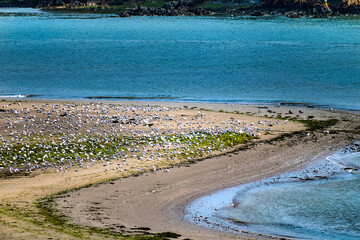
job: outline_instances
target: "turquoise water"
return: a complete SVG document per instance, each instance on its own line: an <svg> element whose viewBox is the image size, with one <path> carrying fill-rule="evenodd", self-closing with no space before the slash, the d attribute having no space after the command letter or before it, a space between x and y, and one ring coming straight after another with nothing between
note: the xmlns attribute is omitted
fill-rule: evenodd
<svg viewBox="0 0 360 240"><path fill-rule="evenodd" d="M192 17L146 17L114 18L110 15L54 13L45 12L35 9L0 9L0 96L17 96L34 95L41 98L72 98L79 99L89 97L138 98L142 100L218 102L261 103L287 102L306 103L349 109L360 109L360 20L347 18L311 19L290 19L280 16L262 18L240 17L236 18Z"/></svg>
<svg viewBox="0 0 360 240"><path fill-rule="evenodd" d="M198 199L189 206L187 218L192 222L209 227L235 232L248 231L300 239L331 239L335 240L342 239L360 239L360 171L343 170L345 168L360 169L360 152L341 151L329 157L304 170L270 179L229 189ZM310 181L301 179L315 179Z"/></svg>

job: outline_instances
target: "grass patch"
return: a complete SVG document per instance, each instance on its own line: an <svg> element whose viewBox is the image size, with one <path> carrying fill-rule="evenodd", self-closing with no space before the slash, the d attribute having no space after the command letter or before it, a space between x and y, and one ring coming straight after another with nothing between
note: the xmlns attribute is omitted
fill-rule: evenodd
<svg viewBox="0 0 360 240"><path fill-rule="evenodd" d="M168 1L162 0L154 0L152 1L145 1L145 2L141 4L137 4L136 6L141 6L150 8L151 7L155 8L159 8L163 7L166 3Z"/></svg>
<svg viewBox="0 0 360 240"><path fill-rule="evenodd" d="M100 158L106 158L114 156L115 153L125 149L135 139L127 136L113 136L109 137L97 136L82 136L78 135L60 136L46 136L36 135L31 137L23 136L21 138L5 140L4 144L0 148L0 167L17 167L22 166L38 168L64 164L64 163L73 161L81 165L81 161Z"/></svg>
<svg viewBox="0 0 360 240"><path fill-rule="evenodd" d="M60 169L64 166L88 167L98 161L108 161L112 159L119 159L126 158L127 154L137 158L142 159L142 153L139 149L140 146L146 146L152 148L151 153L151 158L159 156L164 157L170 160L177 156L180 159L187 159L195 157L201 157L214 151L221 150L250 141L253 137L244 133L232 132L217 132L213 133L197 132L192 132L182 135L178 134L174 135L150 136L133 137L121 135L104 136L100 135L88 136L84 135L52 136L46 136L38 135L30 137L25 136L3 140L4 144L0 148L0 167L9 168L11 173L19 173L18 167L31 171L35 169L46 169L51 167Z"/></svg>
<svg viewBox="0 0 360 240"><path fill-rule="evenodd" d="M321 130L328 128L337 124L340 121L337 119L319 120L309 119L307 120L298 120L298 122L300 122L304 124L307 128L306 130L308 131L312 131Z"/></svg>

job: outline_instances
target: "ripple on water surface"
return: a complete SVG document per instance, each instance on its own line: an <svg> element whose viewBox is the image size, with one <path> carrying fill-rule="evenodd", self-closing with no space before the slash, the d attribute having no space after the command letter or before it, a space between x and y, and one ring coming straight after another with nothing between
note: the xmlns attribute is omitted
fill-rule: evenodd
<svg viewBox="0 0 360 240"><path fill-rule="evenodd" d="M53 12L47 12L36 9L0 9L0 62L3 63L0 68L0 95L41 95L41 98L72 99L80 99L92 96L102 96L106 97L123 96L152 99L166 97L163 101L186 101L244 103L264 103L283 102L306 103L330 106L334 108L360 109L360 83L358 77L360 73L359 55L360 51L360 20L345 18L313 19L309 18L297 19L290 19L280 16L262 18L248 17L229 18L205 17L143 17L117 18L110 14L84 14Z"/></svg>

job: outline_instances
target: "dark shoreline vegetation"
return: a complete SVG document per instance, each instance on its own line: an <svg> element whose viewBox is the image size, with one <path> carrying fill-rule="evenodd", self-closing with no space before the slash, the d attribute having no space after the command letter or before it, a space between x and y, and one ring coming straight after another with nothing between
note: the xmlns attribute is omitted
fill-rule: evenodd
<svg viewBox="0 0 360 240"><path fill-rule="evenodd" d="M51 229L75 239L86 239L90 238L97 239L105 237L109 239L159 240L174 239L181 237L179 234L171 232L153 233L147 226L135 227L127 227L122 225L115 228L108 228L88 227L72 223L71 220L56 209L56 199L62 198L71 192L100 184L110 184L123 176L118 178L110 179L92 183L39 198L34 202L30 203L25 209L9 203L0 204L0 213L4 216L10 215L21 221L27 222L37 227ZM305 130L282 134L273 139L264 141L266 143L271 144L288 139L305 136L308 131L317 132L321 132L325 128L336 126L339 120L335 119L321 120L310 119L306 120L299 120L293 119L289 121L296 121L304 123L307 128ZM231 137L231 133L225 133L222 138L228 147L234 145L234 147L231 151L218 154L219 155L235 154L240 151L244 151L264 142L263 141L246 143L248 139L244 134L241 139L236 137ZM203 156L193 159L187 159L178 164L170 165L164 167L186 166L208 158L208 156L202 157ZM134 177L151 172L151 170L147 170L139 173L132 173L126 177ZM129 146L130 138L128 136L120 143L126 145L123 141L127 141ZM203 136L207 141L211 141L211 136ZM95 148L103 143L99 144L93 144L92 147ZM186 141L189 140L185 137L179 141ZM173 142L179 139L172 136ZM329 133L337 134L336 130ZM138 139L136 141L140 143L143 142ZM354 129L360 134L359 130ZM97 208L92 211L97 211Z"/></svg>
<svg viewBox="0 0 360 240"><path fill-rule="evenodd" d="M70 0L0 0L0 7L34 7L46 10L69 12L84 12L111 13L121 17L140 16L208 16L212 15L231 16L248 15L253 16L276 15L280 14L290 18L311 17L321 17L338 16L346 14L360 14L360 0L306 0L302 1L298 0L265 0L261 1L255 0L237 0L230 2L223 0L218 1L212 0L181 0L177 1L161 0L80 0L76 1Z"/></svg>

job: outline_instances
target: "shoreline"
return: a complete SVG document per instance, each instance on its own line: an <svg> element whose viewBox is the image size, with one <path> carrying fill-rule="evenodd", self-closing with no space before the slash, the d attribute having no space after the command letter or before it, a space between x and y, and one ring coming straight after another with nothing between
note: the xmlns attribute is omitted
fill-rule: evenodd
<svg viewBox="0 0 360 240"><path fill-rule="evenodd" d="M117 5L112 6L106 5L82 5L84 6L68 4L61 6L52 5L54 6L39 5L35 6L0 6L0 8L34 8L46 11L70 13L83 13L106 14L112 14L117 16L111 16L125 18L133 16L210 16L221 17L225 16L234 17L241 17L239 16L252 17L283 16L290 18L319 18L340 17L352 15L356 17L359 13L358 5L354 4L353 6L355 9L348 9L344 6L339 5L330 7L322 2L315 3L308 5L305 7L300 5L296 6L277 6L271 2L267 2L266 4L254 5L248 4L243 6L237 5L210 6L202 5L190 4L185 1L180 1L178 2L168 3L164 5L157 5L151 6L147 5L143 6L141 3L127 6Z"/></svg>
<svg viewBox="0 0 360 240"><path fill-rule="evenodd" d="M345 112L346 113L352 113L356 114L360 112L360 109L350 108L343 108L326 104L322 104L298 102L277 101L261 102L225 102L221 101L217 102L205 101L169 101L165 100L161 101L156 101L159 99L135 98L124 99L108 98L69 98L65 99L57 98L44 98L22 97L0 97L0 102L23 102L46 103L86 103L84 104L93 103L112 104L127 105L150 106L173 107L187 107L190 109L200 109L214 111L219 111L241 113L246 113L246 111L254 111L250 113L253 114L262 112L267 116L265 110L272 110L274 111L279 110L281 114L289 114L289 111L294 110L297 115L297 110L301 111L298 113L309 113L313 112L316 114L320 113L321 111L339 113ZM257 108L261 112L255 112ZM244 111L239 111L240 108ZM295 113L290 113L291 115Z"/></svg>
<svg viewBox="0 0 360 240"><path fill-rule="evenodd" d="M268 187L273 188L280 187L286 185L293 185L312 184L339 181L351 178L354 172L352 168L335 162L329 159L334 157L358 152L359 140L354 143L345 147L329 153L327 157L322 156L315 158L295 171L286 172L279 175L275 175L269 178L228 188L217 191L209 195L204 196L197 199L187 206L186 211L185 219L190 222L203 227L227 232L231 232L235 234L243 232L244 233L252 232L259 235L281 238L285 237L290 239L297 238L311 238L311 234L306 235L305 232L293 232L278 226L270 227L263 225L239 220L232 218L229 214L232 208L236 208L242 201L246 201L248 192L257 191L258 188L263 189ZM242 194L243 198L238 199Z"/></svg>
<svg viewBox="0 0 360 240"><path fill-rule="evenodd" d="M314 158L325 155L347 145L353 141L354 137L359 138L359 132L348 133L359 123L360 115L350 112L334 111L312 108L303 108L268 106L255 106L232 104L209 104L187 103L188 107L186 114L197 114L202 111L206 116L210 115L219 116L217 121L224 121L229 118L250 119L265 119L270 110L274 117L281 115L282 119L295 117L303 119L310 119L323 120L335 118L341 120L335 125L325 129L331 133L324 133L324 130L311 130L309 137L303 130L297 132L297 124L287 130L295 133L276 134L251 144L239 145L228 152L218 152L213 156L197 161L173 166L166 171L160 170L156 173L148 171L135 177L131 175L123 178L116 172L104 172L99 165L91 170L62 174L49 173L40 174L30 177L9 178L2 184L12 184L18 189L21 183L26 189L21 190L23 195L30 194L31 198L25 200L31 202L37 199L61 192L67 189L78 189L56 197L53 207L73 223L87 228L106 229L117 232L133 232L143 228L152 233L171 232L182 235L181 239L189 238L198 239L257 239L266 237L260 234L242 233L238 235L204 228L185 221L184 212L189 204L199 197L210 194L218 190L262 179L301 168ZM69 106L75 103L92 104L93 100L78 101L74 100L48 100L28 101L11 99L10 102L22 102L22 107L33 104L42 104L44 108L46 102L55 104L62 103ZM113 105L122 104L133 106L137 104L144 105L144 102L124 101L99 101L105 104ZM165 107L184 107L184 103L162 102L147 102L147 105L153 104ZM9 195L4 191L7 200L18 193L9 185ZM36 191L32 193L33 186L26 187L24 180L29 183L34 181ZM50 231L43 234L60 238L57 232ZM11 204L21 205L24 197L22 196ZM47 182L49 187L37 188ZM88 187L87 183L102 183ZM0 226L0 232L6 235L4 229ZM290 120L288 124L281 127L291 127ZM22 239L18 236L8 239ZM274 140L274 136L280 137Z"/></svg>
<svg viewBox="0 0 360 240"><path fill-rule="evenodd" d="M330 104L320 104L308 102L299 102L277 101L273 100L269 101L199 101L179 101L179 98L175 97L101 97L67 98L66 99L56 98L38 98L38 96L24 95L19 94L12 97L0 96L0 102L22 101L27 102L45 102L56 103L60 102L73 103L97 103L112 104L114 103L124 105L142 105L163 106L168 107L172 106L177 107L181 107L185 106L197 108L199 109L209 107L213 110L223 110L220 108L225 108L229 111L237 111L236 108L240 106L243 108L250 107L254 107L266 109L266 108L277 107L274 109L279 109L283 108L288 110L295 109L304 109L325 111L329 110L333 111L346 112L359 113L360 110L352 107L347 107L334 106Z"/></svg>
<svg viewBox="0 0 360 240"><path fill-rule="evenodd" d="M276 175L289 172L303 168L315 158L323 157L352 143L352 140L347 139L347 134L333 138L322 133L316 133L316 148L309 141L295 145L301 136L280 141L281 145L294 144L290 147L286 146L278 151L276 146L260 143L253 148L243 151L236 151L227 155L210 158L192 165L188 168L183 167L171 169L170 173L159 173L155 176L151 174L130 179L120 179L111 185L98 186L92 189L82 189L69 197L61 198L56 202L62 211L77 223L83 225L100 227L105 226L112 226L114 219L126 226L149 227L151 231L158 232L169 230L194 239L238 239L279 238L277 237L243 232L239 235L196 226L184 220L184 211L192 201L202 196L208 195L222 189L256 181ZM112 205L111 211L102 211L106 218L104 223L88 220L89 216L84 209L93 206L87 199L90 195L107 208ZM255 159L256 165L245 170L235 169L228 170L229 165L239 166L239 156L243 154ZM105 195L120 189L125 185L130 185L123 191L136 191L127 197L116 197L110 201ZM275 159L275 163L279 168L274 168L273 164L266 163L265 157ZM76 212L76 216L65 210L71 205L71 212ZM163 183L166 187L155 187L156 189L148 190L157 185L161 186ZM288 161L290 151L294 159ZM260 172L254 172L255 167L260 167ZM263 156L259 158L254 157L260 152ZM325 110L310 109L321 113ZM191 189L188 188L189 180L191 184ZM77 207L81 202L81 210ZM116 214L116 208L121 210ZM317 117L324 117L320 113ZM206 183L202 178L208 179ZM251 165L251 161L245 161ZM243 173L245 176L239 178ZM302 154L303 150L307 154ZM228 163L218 163L223 161ZM101 197L97 193L101 192ZM122 216L120 220L118 215Z"/></svg>
<svg viewBox="0 0 360 240"><path fill-rule="evenodd" d="M177 169L171 169L170 172L176 175L186 174L186 179L182 179L182 183L179 183L178 177L173 176L176 180L169 178L170 173L160 173L155 182L150 180L149 176L141 176L127 180L120 179L110 186L106 185L102 186L98 186L93 189L82 189L73 194L68 197L62 198L56 203L61 207L57 208L65 212L72 220L81 225L98 227L111 226L112 220L116 219L118 215L122 215L120 222L122 225L129 226L150 228L153 232L160 232L168 230L180 234L185 237L196 239L257 239L261 238L270 239L280 239L281 237L241 231L236 234L229 232L218 231L218 230L196 225L184 219L184 213L191 203L200 197L207 196L216 192L243 184L251 183L274 176L291 172L295 170L304 169L309 163L309 158L320 155L325 156L333 152L333 148L342 148L352 143L350 142L323 147L322 149L312 153L304 159L299 159L294 163L288 163L289 165L280 170L274 169L256 174L253 173L240 180L237 179L238 173L228 179L223 176L230 172L226 169L212 169L216 174L221 175L222 182L212 182L210 186L206 183L194 184L190 177L194 178L195 173L197 181L201 181L201 175L207 175L207 178L211 178L208 174L199 169L206 166L199 166L206 162L197 163L196 170L189 176L184 167ZM88 208L95 205L88 202L90 195L94 202L100 202L113 213L105 210L106 222L102 224L95 221L89 221L89 215L84 208ZM106 198L110 197L116 190L120 188L120 184L128 185L132 186L127 191L134 191L129 198L121 199L121 203L117 208L124 209L114 214L114 206L119 199L108 201ZM171 192L163 189L156 189L156 192L160 192L162 196L154 198L145 196L154 192L149 190L154 183L161 184L165 184L162 179L166 179L167 184L166 188L171 188ZM226 160L227 156L221 156L205 160L209 164L215 164L215 158L219 161ZM182 191L187 192L173 197L169 201L169 195L173 195L178 191ZM188 193L189 189L183 189L189 187L188 181L191 181L192 192ZM72 213L67 212L70 208Z"/></svg>

